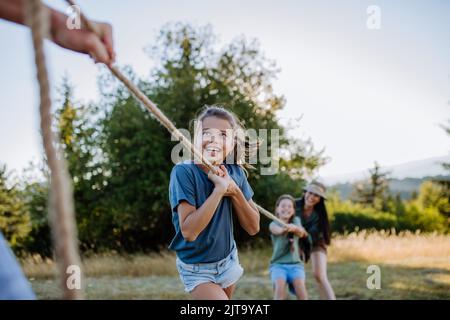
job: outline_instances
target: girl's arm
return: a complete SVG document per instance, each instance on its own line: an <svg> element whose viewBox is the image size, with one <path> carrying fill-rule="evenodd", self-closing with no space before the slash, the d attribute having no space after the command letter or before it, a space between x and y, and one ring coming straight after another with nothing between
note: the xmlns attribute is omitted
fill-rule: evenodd
<svg viewBox="0 0 450 320"><path fill-rule="evenodd" d="M269 228L270 232L274 235L284 235L288 232L287 228L280 226L275 223L270 223Z"/></svg>
<svg viewBox="0 0 450 320"><path fill-rule="evenodd" d="M208 177L212 180L215 185L215 187L212 193L202 205L197 209L186 201L182 201L177 208L177 212L179 216L179 222L181 231L184 238L188 241L195 241L198 236L206 227L211 220L220 202L228 187L229 182L226 178L217 176L213 174L209 174Z"/></svg>
<svg viewBox="0 0 450 320"><path fill-rule="evenodd" d="M237 215L240 224L247 233L252 236L258 233L260 228L260 216L258 211L254 203L251 199L247 201L239 187L234 196L231 196L234 211Z"/></svg>

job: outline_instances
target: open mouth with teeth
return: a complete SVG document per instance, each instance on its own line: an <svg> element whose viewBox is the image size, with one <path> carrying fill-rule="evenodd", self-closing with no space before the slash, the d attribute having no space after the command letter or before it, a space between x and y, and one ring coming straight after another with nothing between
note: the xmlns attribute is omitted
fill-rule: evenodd
<svg viewBox="0 0 450 320"><path fill-rule="evenodd" d="M213 157L217 156L222 150L222 149L217 147L213 147L209 146L204 149L208 154L209 155Z"/></svg>

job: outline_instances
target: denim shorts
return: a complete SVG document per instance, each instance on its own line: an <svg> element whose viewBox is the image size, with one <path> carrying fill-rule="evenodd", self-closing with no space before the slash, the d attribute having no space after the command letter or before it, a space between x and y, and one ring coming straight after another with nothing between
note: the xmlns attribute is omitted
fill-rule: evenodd
<svg viewBox="0 0 450 320"><path fill-rule="evenodd" d="M178 258L176 260L176 265L186 292L192 292L199 284L211 282L218 284L223 288L227 288L237 282L243 273L243 269L239 262L236 246L227 257L217 262L211 263L187 264L183 262Z"/></svg>
<svg viewBox="0 0 450 320"><path fill-rule="evenodd" d="M287 284L292 284L295 279L299 279L303 280L305 279L305 275L304 264L295 263L293 264L271 264L270 269L271 279L274 284L278 279L283 279Z"/></svg>

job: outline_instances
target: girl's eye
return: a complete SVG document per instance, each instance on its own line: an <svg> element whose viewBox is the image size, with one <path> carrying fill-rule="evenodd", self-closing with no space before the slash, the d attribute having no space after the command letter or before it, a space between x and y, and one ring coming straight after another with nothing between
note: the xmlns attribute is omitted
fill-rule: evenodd
<svg viewBox="0 0 450 320"><path fill-rule="evenodd" d="M203 134L203 136L209 136L212 134L210 132L204 131Z"/></svg>
<svg viewBox="0 0 450 320"><path fill-rule="evenodd" d="M222 133L223 138L224 137L227 137L227 134L226 133Z"/></svg>

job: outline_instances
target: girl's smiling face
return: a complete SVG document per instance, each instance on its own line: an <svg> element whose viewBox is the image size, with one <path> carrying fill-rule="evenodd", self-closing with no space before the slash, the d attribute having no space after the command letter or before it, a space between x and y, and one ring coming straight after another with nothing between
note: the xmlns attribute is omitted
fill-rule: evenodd
<svg viewBox="0 0 450 320"><path fill-rule="evenodd" d="M235 145L233 129L229 121L215 116L210 116L203 119L201 129L201 135L202 155L215 165L221 164L229 153L232 151Z"/></svg>
<svg viewBox="0 0 450 320"><path fill-rule="evenodd" d="M276 209L277 213L281 220L288 222L287 221L293 216L295 212L294 203L289 199L285 198L280 201Z"/></svg>

